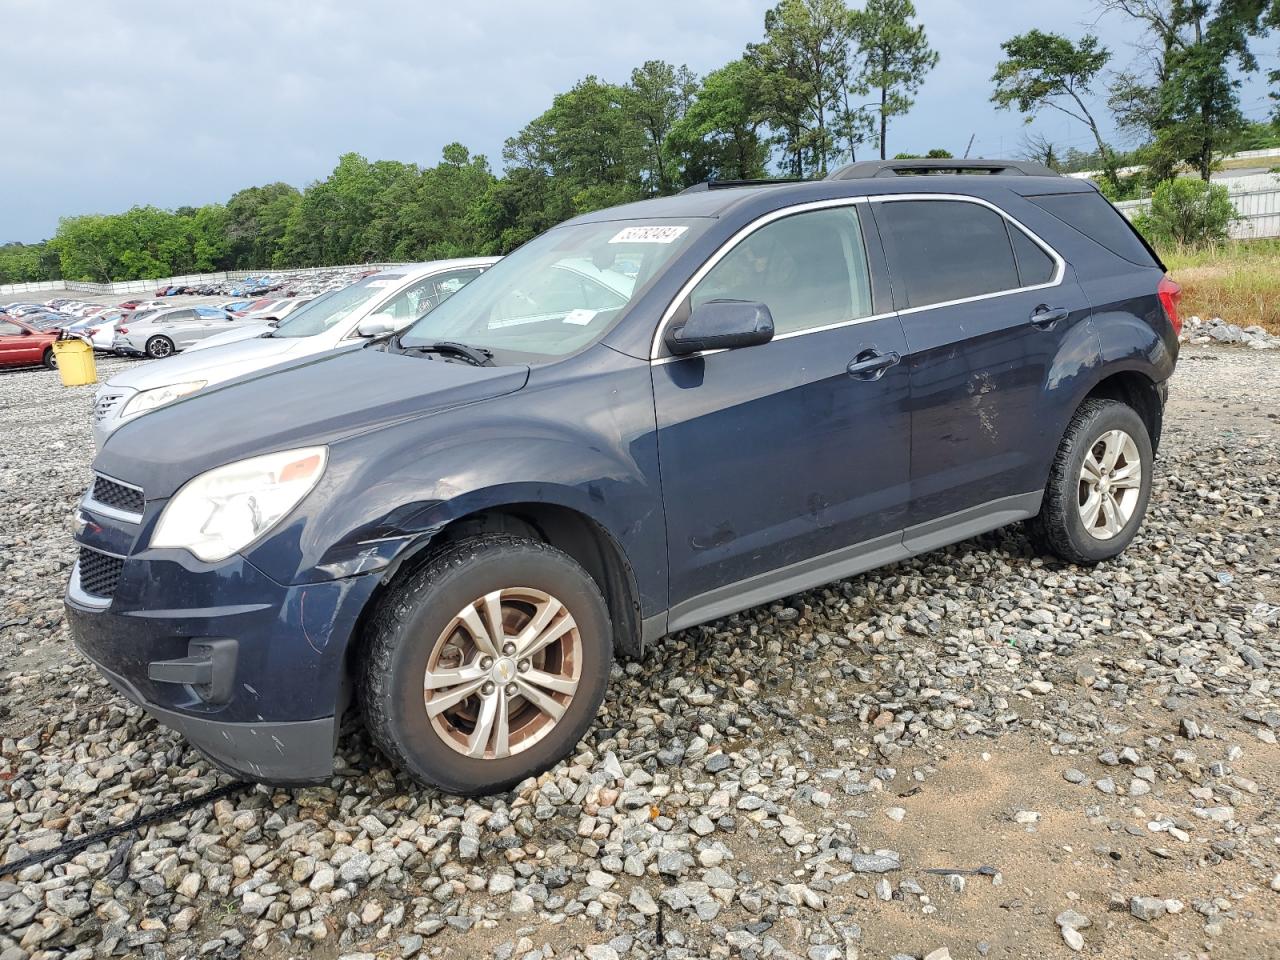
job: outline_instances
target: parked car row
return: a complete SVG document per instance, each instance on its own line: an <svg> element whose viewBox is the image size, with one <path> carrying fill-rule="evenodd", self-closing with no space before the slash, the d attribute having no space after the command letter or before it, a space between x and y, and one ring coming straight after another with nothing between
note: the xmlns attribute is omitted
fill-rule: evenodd
<svg viewBox="0 0 1280 960"><path fill-rule="evenodd" d="M316 298L287 314L277 325L260 311L213 322L192 318L172 319L181 309L162 311L139 324L131 323L121 335L129 350L157 358L167 357L176 350L190 348L184 356L121 372L97 390L93 409L93 437L99 449L113 431L136 417L201 390L290 360L339 349L359 346L372 338L403 330L495 263L498 258L474 258L405 266L370 275L340 290Z"/></svg>
<svg viewBox="0 0 1280 960"><path fill-rule="evenodd" d="M228 329L227 324L276 324L319 297L334 293L374 272L359 266L335 268L317 273L274 273L243 280L225 281L197 286L172 286L157 290L154 298L130 298L114 306L61 297L41 302L19 302L0 307L0 321L21 321L20 327L53 337L65 333L87 340L96 351L124 356L143 356L158 359L177 353ZM217 305L177 306L171 298L179 294L229 295L235 298ZM45 354L33 352L29 341L22 348L10 350L7 366L44 364Z"/></svg>
<svg viewBox="0 0 1280 960"><path fill-rule="evenodd" d="M155 292L155 296L161 298L184 294L207 296L228 295L239 298L255 298L271 293L280 293L283 297L312 296L338 289L374 272L365 266L334 267L317 273L276 272L242 278L160 287Z"/></svg>

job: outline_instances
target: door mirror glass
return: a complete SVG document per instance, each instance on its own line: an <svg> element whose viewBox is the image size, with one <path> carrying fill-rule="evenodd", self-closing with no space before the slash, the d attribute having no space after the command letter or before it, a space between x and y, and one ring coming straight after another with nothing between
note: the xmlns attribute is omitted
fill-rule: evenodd
<svg viewBox="0 0 1280 960"><path fill-rule="evenodd" d="M389 313L375 313L361 321L356 332L361 337L372 338L395 332L397 328L397 319Z"/></svg>
<svg viewBox="0 0 1280 960"><path fill-rule="evenodd" d="M694 308L685 324L667 333L666 344L672 355L683 355L706 350L732 349L768 343L774 337L774 322L768 306L756 301L717 299L705 301Z"/></svg>

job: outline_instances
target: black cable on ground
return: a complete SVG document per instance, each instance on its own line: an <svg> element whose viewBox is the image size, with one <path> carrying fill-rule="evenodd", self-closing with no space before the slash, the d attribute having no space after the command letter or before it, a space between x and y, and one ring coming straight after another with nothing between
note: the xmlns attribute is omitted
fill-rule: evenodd
<svg viewBox="0 0 1280 960"><path fill-rule="evenodd" d="M12 862L0 864L0 877L17 874L28 867L61 857L74 855L95 844L158 823L167 822L184 813L220 799L238 794L250 788L253 784L243 781L234 781L227 784L137 817L93 834L78 837L59 846Z"/></svg>

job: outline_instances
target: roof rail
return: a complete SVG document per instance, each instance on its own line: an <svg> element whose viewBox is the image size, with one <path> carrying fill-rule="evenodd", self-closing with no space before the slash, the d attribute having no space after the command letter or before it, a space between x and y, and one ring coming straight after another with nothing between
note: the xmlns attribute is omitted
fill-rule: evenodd
<svg viewBox="0 0 1280 960"><path fill-rule="evenodd" d="M751 186L767 186L801 182L806 182L800 178L766 178L762 179L709 180L692 185L679 192L683 194L709 190Z"/></svg>
<svg viewBox="0 0 1280 960"><path fill-rule="evenodd" d="M1032 161L973 159L928 159L875 160L850 163L831 172L826 179L831 180L845 180L925 174L948 173L952 174L975 173L1011 176L1060 176L1057 172L1045 165Z"/></svg>

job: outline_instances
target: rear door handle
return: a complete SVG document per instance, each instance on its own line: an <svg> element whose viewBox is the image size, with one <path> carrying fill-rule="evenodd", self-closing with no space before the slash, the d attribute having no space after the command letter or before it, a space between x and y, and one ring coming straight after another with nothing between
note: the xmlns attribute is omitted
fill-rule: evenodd
<svg viewBox="0 0 1280 960"><path fill-rule="evenodd" d="M873 349L864 351L852 360L847 367L847 373L854 378L866 380L878 380L888 368L900 362L901 356L896 352L881 353Z"/></svg>
<svg viewBox="0 0 1280 960"><path fill-rule="evenodd" d="M1071 312L1064 308L1052 308L1042 305L1033 312L1030 317L1030 323L1038 328L1049 329L1058 322L1067 319Z"/></svg>

